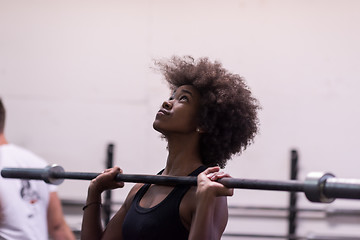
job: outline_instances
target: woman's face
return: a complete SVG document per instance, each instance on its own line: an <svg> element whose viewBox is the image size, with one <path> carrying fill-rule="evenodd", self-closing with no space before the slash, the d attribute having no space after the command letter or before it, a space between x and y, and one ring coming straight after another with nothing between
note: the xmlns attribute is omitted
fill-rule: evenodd
<svg viewBox="0 0 360 240"><path fill-rule="evenodd" d="M190 85L183 85L176 89L171 97L166 101L162 105L156 116L155 120L153 124L154 129L165 135L172 133L181 133L183 134L188 133L195 132L198 125L198 112L200 104L200 94L194 86Z"/></svg>

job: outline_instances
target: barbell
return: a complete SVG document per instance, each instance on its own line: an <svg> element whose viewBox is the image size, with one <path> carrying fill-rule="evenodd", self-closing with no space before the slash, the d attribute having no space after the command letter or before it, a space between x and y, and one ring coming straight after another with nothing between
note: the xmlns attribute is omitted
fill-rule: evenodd
<svg viewBox="0 0 360 240"><path fill-rule="evenodd" d="M360 199L360 179L346 179L336 178L332 173L325 173L315 172L307 175L305 181L291 180L284 181L270 180L247 179L231 178L227 177L218 180L218 182L229 188L249 189L260 190L284 191L295 192L304 192L308 200L312 202L318 202L329 203L333 201L337 198L350 199ZM57 165L53 165L45 168L3 168L0 175L4 178L29 179L34 180L44 180L46 183L58 185L62 183L64 179L87 180L91 180L97 177L101 173L81 172L65 172L61 166ZM178 185L186 185L197 186L197 177L193 176L172 176L152 175L130 174L117 174L115 180L121 182L145 183L161 185L167 185L171 186Z"/></svg>

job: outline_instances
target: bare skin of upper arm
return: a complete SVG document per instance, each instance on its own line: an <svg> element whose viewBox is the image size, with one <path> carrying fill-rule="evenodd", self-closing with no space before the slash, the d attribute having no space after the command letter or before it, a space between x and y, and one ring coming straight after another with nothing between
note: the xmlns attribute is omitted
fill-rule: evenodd
<svg viewBox="0 0 360 240"><path fill-rule="evenodd" d="M50 235L54 240L59 239L74 240L75 238L74 234L73 233L67 224L64 218L61 203L56 192L51 192L50 195L49 203L47 213L48 223L48 227Z"/></svg>
<svg viewBox="0 0 360 240"><path fill-rule="evenodd" d="M114 239L121 240L122 238L122 225L126 215L137 192L143 185L144 184L136 184L130 191L124 202L121 207L107 225L105 230L102 236L102 239L110 240Z"/></svg>
<svg viewBox="0 0 360 240"><path fill-rule="evenodd" d="M228 220L228 212L227 197L221 196L223 197L218 197L216 198L216 202L214 214L214 222L215 230L218 232L214 234L218 236L218 239L220 239L226 227Z"/></svg>
<svg viewBox="0 0 360 240"><path fill-rule="evenodd" d="M211 235L216 239L221 239L222 234L226 227L228 220L228 213L227 198L222 196L220 197L216 197L213 209L213 217L212 226L208 229L211 229ZM186 228L190 231L193 220L196 210L196 199L195 201L196 193L196 188L192 187L186 194L183 199L180 205L180 217L183 224Z"/></svg>

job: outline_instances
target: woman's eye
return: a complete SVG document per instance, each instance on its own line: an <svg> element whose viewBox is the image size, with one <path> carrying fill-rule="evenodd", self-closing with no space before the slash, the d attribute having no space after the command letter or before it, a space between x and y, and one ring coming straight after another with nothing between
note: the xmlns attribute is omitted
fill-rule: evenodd
<svg viewBox="0 0 360 240"><path fill-rule="evenodd" d="M182 96L181 95L180 100L184 100L187 101L188 99L188 97L184 95L185 96Z"/></svg>

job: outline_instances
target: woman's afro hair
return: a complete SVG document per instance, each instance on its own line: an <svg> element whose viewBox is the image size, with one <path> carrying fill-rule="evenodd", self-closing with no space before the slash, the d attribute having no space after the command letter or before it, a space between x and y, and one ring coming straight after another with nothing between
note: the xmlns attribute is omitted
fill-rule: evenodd
<svg viewBox="0 0 360 240"><path fill-rule="evenodd" d="M217 61L212 62L207 58L200 58L196 60L189 56L180 57L175 56L165 61L156 61L155 64L164 76L172 91L183 85L193 85L200 92L201 98L199 114L199 127L204 131L201 136L200 141L200 153L203 163L207 166L212 166L219 165L222 169L233 154L240 154L253 140L258 131L258 121L257 112L260 108L258 102L252 95L243 78L236 74L233 74L223 68L221 63Z"/></svg>

